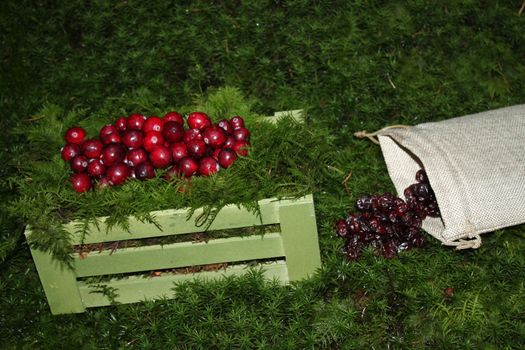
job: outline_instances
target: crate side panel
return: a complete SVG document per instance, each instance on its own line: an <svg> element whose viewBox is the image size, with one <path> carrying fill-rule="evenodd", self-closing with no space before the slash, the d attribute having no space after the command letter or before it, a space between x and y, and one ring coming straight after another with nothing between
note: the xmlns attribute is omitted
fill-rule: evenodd
<svg viewBox="0 0 525 350"><path fill-rule="evenodd" d="M281 204L280 213L280 217L283 243L289 274L290 280L299 280L305 278L314 273L316 269L320 268L321 264L316 219L312 195L298 203L287 203Z"/></svg>
<svg viewBox="0 0 525 350"><path fill-rule="evenodd" d="M73 271L66 266L53 259L50 253L30 248L31 253L43 288L52 313L53 314L77 313L84 312L85 308L82 302L77 285L76 277ZM25 233L26 237L30 237L30 231L26 229Z"/></svg>
<svg viewBox="0 0 525 350"><path fill-rule="evenodd" d="M188 216L189 210L168 210L152 212L153 216L162 229L151 223L142 222L133 217L129 219L130 228L129 232L123 228L116 226L112 227L107 233L107 228L104 223L105 218L101 218L98 222L98 225L93 224L89 226L89 233L82 241L82 237L74 228L79 224L76 222L72 222L65 225L65 229L72 233L72 244L79 244L83 243L88 244L122 240L135 239L158 237L179 234L200 232L204 231L204 227L196 226L196 219L203 214L203 209L197 209L189 219ZM278 201L271 199L267 199L259 202L260 210L260 216L250 211L245 208L234 205L228 205L221 209L208 230L218 230L274 224L278 223Z"/></svg>
<svg viewBox="0 0 525 350"><path fill-rule="evenodd" d="M170 298L174 297L174 283L178 283L195 279L204 280L213 280L222 278L228 276L241 275L249 271L248 265L238 265L224 270L216 271L209 271L192 274L175 274L149 278L139 277L130 277L123 279L110 281L104 284L108 287L117 295L115 301L123 304L155 299ZM111 304L110 298L101 293L96 291L96 288L90 287L87 283L79 282L79 290L86 307L106 306ZM288 282L287 268L285 262L277 262L269 264L262 265L264 276L268 279L276 279L284 283Z"/></svg>
<svg viewBox="0 0 525 350"><path fill-rule="evenodd" d="M280 257L284 256L281 237L280 233L268 233L262 236L234 237L197 243L189 242L175 243L162 246L158 245L132 248L127 248L113 252L107 251L91 253L82 259L75 259L75 269L78 277L137 272L218 263L231 262Z"/></svg>

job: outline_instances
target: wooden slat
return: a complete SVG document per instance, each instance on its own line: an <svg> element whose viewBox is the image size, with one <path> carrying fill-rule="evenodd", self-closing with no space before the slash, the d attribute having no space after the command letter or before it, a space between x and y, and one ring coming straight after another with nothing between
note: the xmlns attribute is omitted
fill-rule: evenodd
<svg viewBox="0 0 525 350"><path fill-rule="evenodd" d="M51 310L52 314L77 313L84 312L85 308L83 304L76 284L77 284L75 273L66 266L54 260L50 253L30 248L31 253L41 282ZM28 236L32 233L27 229L24 235Z"/></svg>
<svg viewBox="0 0 525 350"><path fill-rule="evenodd" d="M241 275L249 271L248 265L238 265L219 271L209 271L192 274L179 274L162 276L149 278L132 276L124 279L112 280L104 284L117 294L115 301L122 304L138 302L139 301L173 297L174 293L174 282L181 282L195 279L208 280L212 280L233 275ZM78 287L83 301L86 307L106 306L111 304L109 298L100 293L93 293L94 288L83 282L78 282ZM261 265L263 269L264 276L269 279L277 279L283 283L287 283L288 279L286 263L282 262L273 262L275 263Z"/></svg>
<svg viewBox="0 0 525 350"><path fill-rule="evenodd" d="M300 202L290 203L283 203L280 208L280 218L281 232L286 259L288 267L289 277L291 281L303 279L314 273L316 269L320 268L321 264L315 213L313 199L311 195Z"/></svg>
<svg viewBox="0 0 525 350"><path fill-rule="evenodd" d="M217 263L243 261L279 257L284 256L281 237L280 233L268 233L261 236L235 237L211 240L207 243L203 242L199 243L188 242L176 243L162 246L158 245L121 249L114 252L107 251L90 253L85 259L76 258L75 263L75 269L78 277L136 272Z"/></svg>
<svg viewBox="0 0 525 350"><path fill-rule="evenodd" d="M204 211L201 209L197 209L192 217L187 220L188 210L184 209L178 210L167 210L151 212L162 228L160 231L154 224L141 222L135 218L130 218L130 232L127 231L120 227L113 227L109 233L106 232L106 227L104 223L106 218L100 218L98 227L95 225L90 225L89 232L82 243L82 237L75 230L75 226L80 224L77 222L72 222L65 225L65 229L71 233L71 241L73 245L84 243L86 244L133 239L150 238L178 234L194 233L203 231L203 227L195 227L195 219ZM222 208L211 225L208 230L218 230L274 224L279 222L278 212L279 202L275 199L266 199L259 202L261 216L251 212L245 208L234 205L228 205Z"/></svg>

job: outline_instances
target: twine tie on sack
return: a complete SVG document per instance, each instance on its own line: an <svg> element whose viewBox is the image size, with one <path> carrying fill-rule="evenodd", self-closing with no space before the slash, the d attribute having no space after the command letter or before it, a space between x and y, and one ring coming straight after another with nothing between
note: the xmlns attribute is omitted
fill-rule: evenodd
<svg viewBox="0 0 525 350"><path fill-rule="evenodd" d="M477 249L480 247L481 243L481 239L480 234L475 234L469 238L473 238L469 240L461 239L457 240L459 241L444 242L443 245L450 246L455 246L456 251L457 250L470 249Z"/></svg>
<svg viewBox="0 0 525 350"><path fill-rule="evenodd" d="M466 223L467 224L468 230L467 237L468 235L469 240L461 239L454 241L445 242L442 244L449 246L455 246L456 250L471 249L476 249L480 247L481 243L481 239L480 234L476 232L475 226L468 219Z"/></svg>
<svg viewBox="0 0 525 350"><path fill-rule="evenodd" d="M393 125L385 127L374 132L370 133L369 133L365 130L354 132L354 136L358 138L367 138L371 141L376 144L380 144L376 136L387 130L397 128L402 128L409 129L411 126L400 124L396 124L398 125Z"/></svg>

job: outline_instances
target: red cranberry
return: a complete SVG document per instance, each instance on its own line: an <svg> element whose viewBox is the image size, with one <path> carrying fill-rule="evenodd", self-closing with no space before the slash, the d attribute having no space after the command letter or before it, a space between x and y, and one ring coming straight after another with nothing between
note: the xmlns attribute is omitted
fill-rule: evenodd
<svg viewBox="0 0 525 350"><path fill-rule="evenodd" d="M136 113L132 113L127 119L127 123L126 125L128 130L131 129L138 130L142 130L146 117L144 115Z"/></svg>
<svg viewBox="0 0 525 350"><path fill-rule="evenodd" d="M188 115L187 121L188 125L191 129L197 129L202 130L211 125L211 119L205 113L201 112L193 112Z"/></svg>
<svg viewBox="0 0 525 350"><path fill-rule="evenodd" d="M74 157L80 154L80 149L79 145L75 144L71 144L69 143L62 147L61 152L61 156L63 160L67 162L71 161Z"/></svg>
<svg viewBox="0 0 525 350"><path fill-rule="evenodd" d="M71 178L70 180L72 185L74 189L77 193L80 193L88 191L91 187L91 180L89 176L86 174L82 173L80 174L74 174Z"/></svg>
<svg viewBox="0 0 525 350"><path fill-rule="evenodd" d="M102 176L97 180L96 185L96 189L100 191L100 190L104 190L103 189L111 186L111 185L107 177L106 176Z"/></svg>
<svg viewBox="0 0 525 350"><path fill-rule="evenodd" d="M251 145L246 141L236 141L232 148L237 154L239 156L247 156L249 147Z"/></svg>
<svg viewBox="0 0 525 350"><path fill-rule="evenodd" d="M183 140L186 144L187 143L192 140L202 140L203 138L203 136L199 129L189 129L184 132Z"/></svg>
<svg viewBox="0 0 525 350"><path fill-rule="evenodd" d="M100 129L99 136L100 139L104 139L105 136L115 133L119 133L117 132L119 131L115 125L111 124L108 124L104 126Z"/></svg>
<svg viewBox="0 0 525 350"><path fill-rule="evenodd" d="M196 173L199 168L199 163L198 165L197 161L192 158L188 157L181 159L179 163L179 169L182 174L187 177L191 177L192 176Z"/></svg>
<svg viewBox="0 0 525 350"><path fill-rule="evenodd" d="M120 131L125 131L127 128L127 120L125 117L121 117L117 119L115 123L116 128Z"/></svg>
<svg viewBox="0 0 525 350"><path fill-rule="evenodd" d="M221 167L225 168L229 168L235 161L237 158L237 153L231 149L227 148L222 148L218 156L218 161Z"/></svg>
<svg viewBox="0 0 525 350"><path fill-rule="evenodd" d="M204 141L198 140L191 140L191 141L187 143L188 154L192 157L195 158L201 158L205 155L207 150L206 145Z"/></svg>
<svg viewBox="0 0 525 350"><path fill-rule="evenodd" d="M167 142L173 143L178 142L182 140L184 135L184 129L183 125L173 121L169 121L165 123L163 127L162 134L164 138Z"/></svg>
<svg viewBox="0 0 525 350"><path fill-rule="evenodd" d="M127 178L131 175L131 169L126 165L122 163L118 163L111 166L107 169L106 174L107 177L109 181L112 185L119 185L125 182Z"/></svg>
<svg viewBox="0 0 525 350"><path fill-rule="evenodd" d="M154 131L161 132L165 121L162 119L156 116L151 116L146 119L142 128L142 132L146 133L150 131Z"/></svg>
<svg viewBox="0 0 525 350"><path fill-rule="evenodd" d="M128 162L128 165L134 167L138 165L147 161L148 157L146 151L142 148L136 148L138 149L133 149L128 151L126 155L126 158Z"/></svg>
<svg viewBox="0 0 525 350"><path fill-rule="evenodd" d="M170 181L174 178L180 178L180 171L177 165L173 165L164 172L163 177L166 181Z"/></svg>
<svg viewBox="0 0 525 350"><path fill-rule="evenodd" d="M152 153L153 149L164 144L164 139L161 133L156 131L150 131L144 136L143 145L146 150L147 151Z"/></svg>
<svg viewBox="0 0 525 350"><path fill-rule="evenodd" d="M172 153L172 158L174 162L178 162L179 161L183 158L188 156L188 150L186 144L182 142L177 142L179 143L175 143L170 146L170 149Z"/></svg>
<svg viewBox="0 0 525 350"><path fill-rule="evenodd" d="M230 119L230 125L232 126L233 130L236 130L240 128L245 126L243 118L239 116L235 116Z"/></svg>
<svg viewBox="0 0 525 350"><path fill-rule="evenodd" d="M219 148L226 142L227 138L227 137L224 132L220 127L216 126L210 126L205 129L203 133L203 141L208 145L213 148Z"/></svg>
<svg viewBox="0 0 525 350"><path fill-rule="evenodd" d="M236 141L248 141L250 136L250 132L247 129L243 127L239 127L239 128L233 131L233 137L234 137Z"/></svg>
<svg viewBox="0 0 525 350"><path fill-rule="evenodd" d="M88 164L88 160L85 156L81 155L76 155L71 161L70 165L72 170L76 173L82 173L86 171L87 169Z"/></svg>
<svg viewBox="0 0 525 350"><path fill-rule="evenodd" d="M86 135L86 131L83 128L79 127L71 127L66 131L65 135L65 139L67 143L70 143L79 145L83 143L85 139Z"/></svg>
<svg viewBox="0 0 525 350"><path fill-rule="evenodd" d="M105 146L102 152L101 159L107 167L115 164L120 162L124 159L126 152L125 148L122 144L116 143L112 143Z"/></svg>
<svg viewBox="0 0 525 350"><path fill-rule="evenodd" d="M123 144L128 148L130 149L134 149L139 148L142 146L143 142L143 135L141 131L137 130L129 130L125 132L124 133L122 139Z"/></svg>
<svg viewBox="0 0 525 350"><path fill-rule="evenodd" d="M114 133L106 135L102 138L102 142L106 145L112 143L121 143L122 141L122 139L119 133Z"/></svg>
<svg viewBox="0 0 525 350"><path fill-rule="evenodd" d="M233 131L233 129L231 125L227 119L221 119L217 125L217 126L224 130L226 134L231 134Z"/></svg>
<svg viewBox="0 0 525 350"><path fill-rule="evenodd" d="M171 121L179 123L181 125L185 124L184 123L184 120L181 114L177 112L173 111L166 113L163 118L164 122L168 122Z"/></svg>
<svg viewBox="0 0 525 350"><path fill-rule="evenodd" d="M144 162L135 167L134 170L135 177L140 180L145 180L150 179L155 177L155 172L154 167L151 163L147 162Z"/></svg>
<svg viewBox="0 0 525 350"><path fill-rule="evenodd" d="M101 155L103 147L103 143L100 140L96 139L89 139L84 142L81 147L82 152L86 157L91 158L97 158Z"/></svg>
<svg viewBox="0 0 525 350"><path fill-rule="evenodd" d="M214 149L211 155L214 159L218 160L219 154L222 149L220 148L216 148L218 149Z"/></svg>
<svg viewBox="0 0 525 350"><path fill-rule="evenodd" d="M94 177L98 177L102 176L105 172L106 171L106 167L100 159L92 159L89 163L87 167L87 171L90 176Z"/></svg>
<svg viewBox="0 0 525 350"><path fill-rule="evenodd" d="M234 145L236 141L234 137L230 135L231 136L228 136L225 142L222 147L225 148L233 148Z"/></svg>
<svg viewBox="0 0 525 350"><path fill-rule="evenodd" d="M153 166L156 168L164 169L165 168L171 163L172 159L171 151L167 148L163 146L159 146L155 148L154 148L150 154L150 160Z"/></svg>
<svg viewBox="0 0 525 350"><path fill-rule="evenodd" d="M204 176L209 176L218 172L220 168L219 164L216 160L211 157L208 156L201 159L199 163L199 174L203 175Z"/></svg>

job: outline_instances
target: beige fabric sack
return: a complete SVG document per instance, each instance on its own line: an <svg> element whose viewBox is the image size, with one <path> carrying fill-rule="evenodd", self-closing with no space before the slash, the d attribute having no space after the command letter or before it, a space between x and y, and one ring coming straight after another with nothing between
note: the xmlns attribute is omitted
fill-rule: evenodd
<svg viewBox="0 0 525 350"><path fill-rule="evenodd" d="M509 107L437 122L420 124L412 127L400 127L386 128L376 133L385 159L389 174L399 195L403 198L403 190L415 181L414 177L417 170L424 167L434 192L441 212L442 218L426 218L423 223L424 230L447 245L456 246L457 249L478 248L481 243L480 234L525 222L525 104Z"/></svg>

